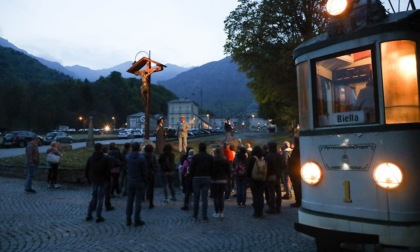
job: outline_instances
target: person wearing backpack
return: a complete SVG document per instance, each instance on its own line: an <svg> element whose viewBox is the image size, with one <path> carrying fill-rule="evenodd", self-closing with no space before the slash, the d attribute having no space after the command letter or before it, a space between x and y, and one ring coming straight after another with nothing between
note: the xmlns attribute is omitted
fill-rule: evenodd
<svg viewBox="0 0 420 252"><path fill-rule="evenodd" d="M267 170L267 166L263 156L263 152L260 146L256 145L253 149L251 153L252 154L249 160L246 171L249 182L251 188L253 203L254 212L253 217L256 218L263 218L264 200L264 193L266 182Z"/></svg>
<svg viewBox="0 0 420 252"><path fill-rule="evenodd" d="M246 175L247 155L247 151L244 147L240 147L237 154L236 154L233 162L234 172L234 176L236 187L237 208L238 207L245 207L246 201L247 180Z"/></svg>
<svg viewBox="0 0 420 252"><path fill-rule="evenodd" d="M193 189L192 188L192 180L190 172L190 168L192 157L193 157L195 153L194 149L190 147L190 148L188 152L188 156L183 162L181 170L182 181L183 185L184 199L184 204L182 208L181 206L181 210L188 211L190 206L190 201Z"/></svg>

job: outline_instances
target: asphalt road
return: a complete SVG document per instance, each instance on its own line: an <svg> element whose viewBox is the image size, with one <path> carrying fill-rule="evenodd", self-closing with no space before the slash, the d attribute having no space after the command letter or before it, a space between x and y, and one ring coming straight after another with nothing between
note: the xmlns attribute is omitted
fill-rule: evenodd
<svg viewBox="0 0 420 252"><path fill-rule="evenodd" d="M6 158L25 154L25 148L1 148L0 151L0 159L2 158ZM136 141L137 141L141 142L145 140L142 138L138 138L134 139L123 139L103 140L99 140L95 139L94 142L99 142L103 144L108 144L112 142L114 142L118 144L123 144L127 142ZM73 149L81 148L86 146L86 142L75 142L71 144ZM49 145L43 145L38 148L41 153L45 153L49 147ZM154 137L150 137L151 142L152 141L156 140L155 139Z"/></svg>

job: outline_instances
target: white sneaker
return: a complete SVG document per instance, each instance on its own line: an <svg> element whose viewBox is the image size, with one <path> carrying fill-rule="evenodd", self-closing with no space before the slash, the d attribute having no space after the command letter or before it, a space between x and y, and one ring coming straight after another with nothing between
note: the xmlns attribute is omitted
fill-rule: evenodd
<svg viewBox="0 0 420 252"><path fill-rule="evenodd" d="M215 218L219 218L219 214L217 213L213 213L212 217L213 216Z"/></svg>
<svg viewBox="0 0 420 252"><path fill-rule="evenodd" d="M219 216L220 218L224 218L224 214L223 213L219 213Z"/></svg>

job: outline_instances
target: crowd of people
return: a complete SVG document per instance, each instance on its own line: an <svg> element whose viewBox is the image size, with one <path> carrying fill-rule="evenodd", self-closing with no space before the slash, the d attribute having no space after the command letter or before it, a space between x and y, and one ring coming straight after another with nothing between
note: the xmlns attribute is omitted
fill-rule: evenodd
<svg viewBox="0 0 420 252"><path fill-rule="evenodd" d="M299 151L299 141L296 137L293 144L287 141L283 142L280 148L273 140L262 146L257 145L250 149L246 146L231 147L224 145L208 150L206 143L199 143L197 151L190 147L186 148L187 152L181 154L179 160L175 160L174 147L170 144L165 144L161 155L155 155L153 146L150 142L143 147L137 142L131 143L131 151L119 162L115 162L116 157L121 155L110 155L107 147L100 144L95 144L95 151L86 163L86 175L92 186L92 196L88 209L86 221L93 220L93 213L96 212L96 223L104 220L102 213L102 206L105 202L106 211L114 210L107 199L112 198L113 193L122 194L126 189L127 195L126 222L128 226L132 225L134 217L134 226L145 225L140 215L142 202L148 203L150 209L154 208L154 189L156 176L160 174L164 195L163 202L176 201L176 190L174 186L178 163L183 195L183 205L180 209L186 211L192 210L192 220L208 221L209 199L213 201L214 212L211 216L215 218L224 218L224 201L236 197L237 208L247 207L247 190L250 189L252 197L253 217L260 218L267 214L281 214L282 199L291 199L293 189L295 201L290 207L300 207L301 203ZM119 171L126 174L119 188L114 188L112 171L116 164L121 164ZM254 173L258 166L263 166L263 177L256 177ZM266 204L268 209L263 211Z"/></svg>
<svg viewBox="0 0 420 252"><path fill-rule="evenodd" d="M174 184L178 175L183 195L183 205L180 210L188 211L192 208L192 219L206 222L210 219L208 215L209 197L213 200L214 212L211 217L218 218L224 218L224 201L236 197L237 208L247 207L247 192L249 188L252 196L253 218L260 218L267 214L281 214L282 199L291 199L293 189L295 201L290 207L300 207L302 197L301 188L299 139L294 137L294 144L284 140L279 149L277 142L271 141L261 146L257 145L252 148L250 143L237 146L227 142L208 150L208 146L203 142L198 144L198 151L185 145L184 139L179 142L180 158L176 160L173 146L161 139L156 140L156 149L153 143L147 142L142 146L139 142L125 143L122 152L115 143L111 143L107 146L100 143L94 144L94 151L86 163L85 175L92 188L92 192L87 211L86 221L92 221L95 214L97 223L104 221L102 210L104 206L106 211L113 211L112 198L126 196L126 226L140 226L145 224L141 217L142 202L148 203L150 209L154 208L154 198L155 182L158 175L161 179L164 195L163 202L177 201L177 193ZM26 164L28 171L25 181L25 193L37 193L32 187L32 179L36 168L39 162L38 139L34 139L26 148ZM57 164L50 163L50 171L48 177L48 181L51 188L58 188L57 179ZM57 143L53 142L47 152L55 155L62 156L57 147ZM158 129L163 126L163 118L159 118ZM266 204L268 209L263 211ZM181 118L180 125L184 123Z"/></svg>

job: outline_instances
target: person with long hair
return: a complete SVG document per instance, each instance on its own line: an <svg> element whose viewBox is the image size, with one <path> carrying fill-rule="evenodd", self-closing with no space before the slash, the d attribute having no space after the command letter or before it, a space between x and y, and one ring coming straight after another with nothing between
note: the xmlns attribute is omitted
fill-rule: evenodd
<svg viewBox="0 0 420 252"><path fill-rule="evenodd" d="M213 155L214 157L213 168L211 172L211 188L214 202L214 206L215 212L212 217L219 218L224 218L224 197L226 185L231 175L231 170L230 165L227 160L224 156L220 148L215 148Z"/></svg>
<svg viewBox="0 0 420 252"><path fill-rule="evenodd" d="M57 182L57 178L59 163L48 162L47 160L47 167L49 168L48 173L48 178L49 188L60 188L60 186ZM52 141L54 142L51 142L50 147L47 151L47 155L50 154L56 155L61 157L63 155L59 152L58 148L58 144L56 141Z"/></svg>

